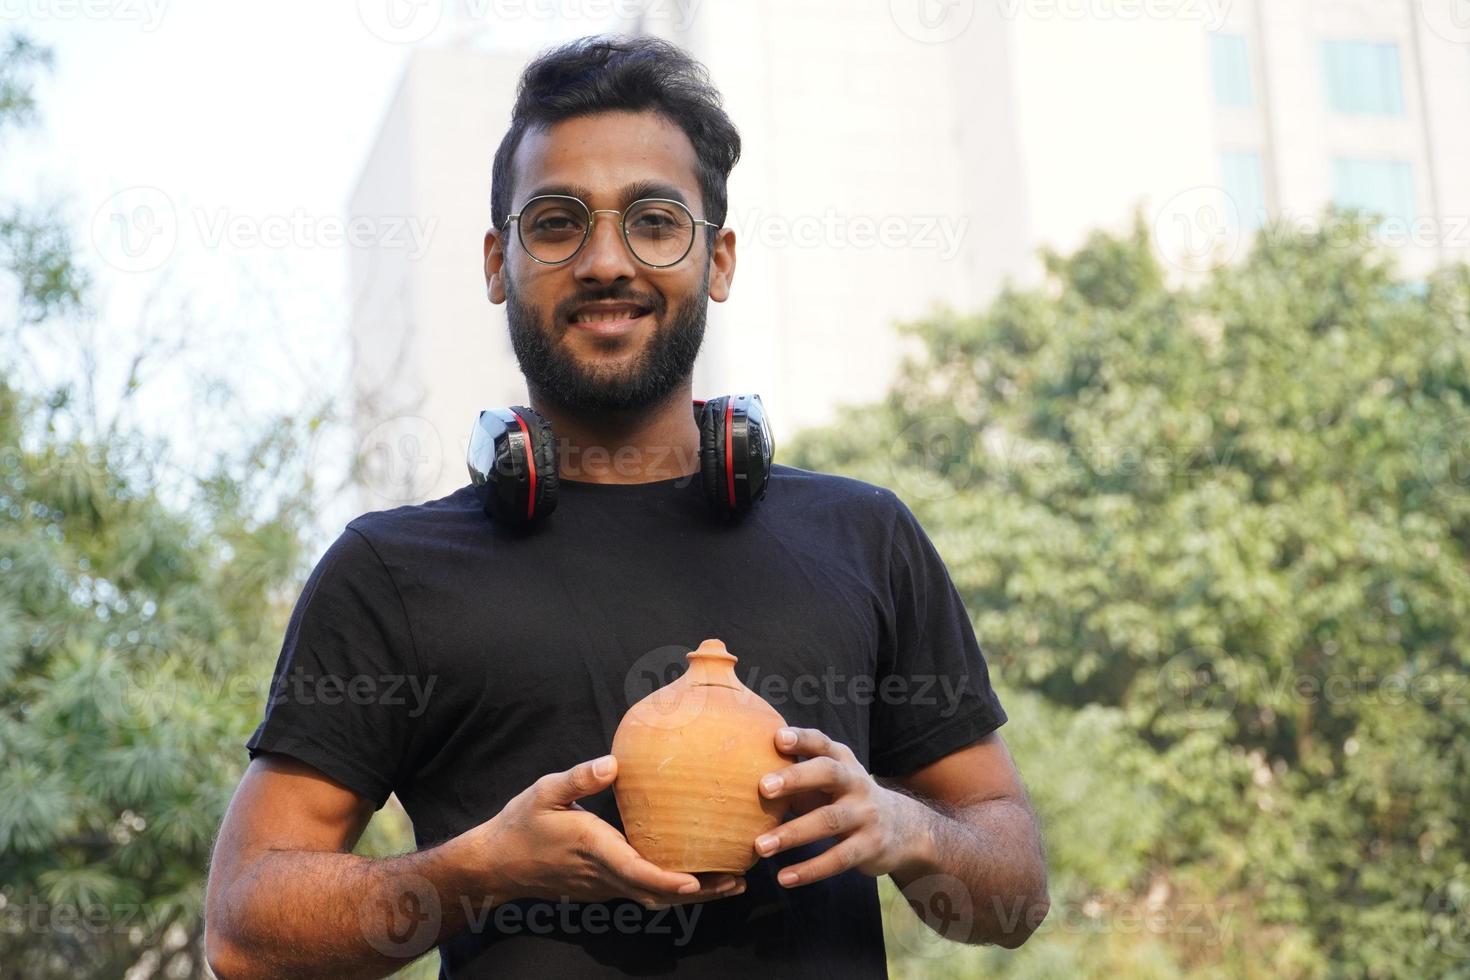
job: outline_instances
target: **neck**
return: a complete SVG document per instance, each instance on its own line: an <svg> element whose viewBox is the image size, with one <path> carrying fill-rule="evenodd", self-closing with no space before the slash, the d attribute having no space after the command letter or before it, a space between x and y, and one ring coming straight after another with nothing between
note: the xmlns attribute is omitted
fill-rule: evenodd
<svg viewBox="0 0 1470 980"><path fill-rule="evenodd" d="M585 483L634 484L686 477L699 471L699 430L693 413L692 383L686 380L658 405L625 412L606 412L591 416L566 409L535 391L530 392L530 406L549 420L556 434L559 475L566 479Z"/></svg>

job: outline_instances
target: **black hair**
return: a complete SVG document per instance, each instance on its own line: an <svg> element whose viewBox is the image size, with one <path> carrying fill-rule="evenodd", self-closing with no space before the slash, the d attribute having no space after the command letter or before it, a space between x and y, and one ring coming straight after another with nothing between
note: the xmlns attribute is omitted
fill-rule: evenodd
<svg viewBox="0 0 1470 980"><path fill-rule="evenodd" d="M491 192L492 220L497 228L502 227L511 208L514 155L528 129L605 111L655 111L679 126L688 137L697 155L704 217L717 227L725 221L727 206L726 181L740 154L740 134L722 107L721 97L704 66L672 43L654 37L602 35L578 39L540 54L522 73L509 127L494 157Z"/></svg>

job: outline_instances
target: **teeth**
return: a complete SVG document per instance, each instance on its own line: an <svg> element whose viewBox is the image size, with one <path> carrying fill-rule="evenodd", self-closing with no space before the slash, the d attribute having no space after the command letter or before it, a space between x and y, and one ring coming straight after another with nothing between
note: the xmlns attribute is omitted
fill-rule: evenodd
<svg viewBox="0 0 1470 980"><path fill-rule="evenodd" d="M620 311L594 311L581 313L576 316L576 321L584 323L593 322L608 322L632 318L636 311L630 310L622 310Z"/></svg>

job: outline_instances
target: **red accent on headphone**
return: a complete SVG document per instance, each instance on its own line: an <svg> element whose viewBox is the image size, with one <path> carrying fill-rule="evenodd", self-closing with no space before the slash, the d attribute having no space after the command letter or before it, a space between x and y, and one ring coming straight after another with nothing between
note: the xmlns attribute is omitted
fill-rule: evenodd
<svg viewBox="0 0 1470 980"><path fill-rule="evenodd" d="M526 520L532 519L534 515L536 496L536 471L534 455L534 449L528 429L525 422L518 413L512 412L521 430L526 450L526 457L529 473L529 493Z"/></svg>
<svg viewBox="0 0 1470 980"><path fill-rule="evenodd" d="M727 402L725 416L725 449L729 506L734 509L736 502L733 463L734 457L732 439L733 417L733 398Z"/></svg>

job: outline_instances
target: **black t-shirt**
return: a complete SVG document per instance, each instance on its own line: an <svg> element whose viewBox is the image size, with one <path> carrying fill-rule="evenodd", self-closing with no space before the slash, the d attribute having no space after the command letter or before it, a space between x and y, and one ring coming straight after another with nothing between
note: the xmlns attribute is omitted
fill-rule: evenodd
<svg viewBox="0 0 1470 980"><path fill-rule="evenodd" d="M907 774L983 737L1006 721L965 609L937 552L910 511L891 491L860 481L776 464L765 499L734 525L708 520L698 476L634 485L562 482L557 510L538 531L519 535L486 520L469 485L437 501L362 515L351 522L311 573L290 620L264 719L247 744L250 753L285 752L381 805L395 792L412 819L418 846L427 849L487 820L537 778L607 753L626 708L682 671L684 653L713 636L738 657L737 674L794 725L819 729L849 746L874 776ZM650 911L632 900L580 904L522 899L488 911L471 907L471 926L439 947L448 977L641 976L860 978L887 976L876 880L856 870L790 890L776 882L776 872L827 849L831 839L760 860L748 873L745 894L704 904ZM622 830L613 792L607 789L580 804Z"/></svg>

